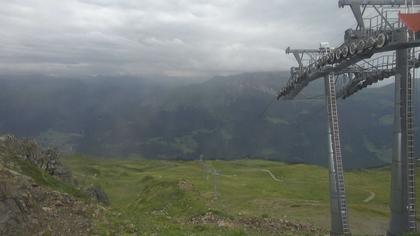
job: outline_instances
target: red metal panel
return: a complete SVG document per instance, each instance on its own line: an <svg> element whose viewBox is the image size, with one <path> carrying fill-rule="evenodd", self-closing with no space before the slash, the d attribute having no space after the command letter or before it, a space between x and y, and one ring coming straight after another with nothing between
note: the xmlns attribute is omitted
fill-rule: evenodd
<svg viewBox="0 0 420 236"><path fill-rule="evenodd" d="M400 12L399 16L401 20L408 28L410 30L413 32L419 32L420 30L420 13L405 14L401 13Z"/></svg>

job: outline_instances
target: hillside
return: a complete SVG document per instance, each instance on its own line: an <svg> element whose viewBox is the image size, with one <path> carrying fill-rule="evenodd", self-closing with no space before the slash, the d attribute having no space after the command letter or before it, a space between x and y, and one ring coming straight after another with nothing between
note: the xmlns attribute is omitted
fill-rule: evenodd
<svg viewBox="0 0 420 236"><path fill-rule="evenodd" d="M109 207L106 195L100 187L89 184L81 186L74 180L69 170L63 166L56 152L52 150L44 150L31 140L21 140L11 136L0 136L0 235L80 235L117 234L135 233L137 228L130 226L129 218L122 221L115 215L119 214Z"/></svg>
<svg viewBox="0 0 420 236"><path fill-rule="evenodd" d="M279 162L256 160L222 161L133 161L93 159L83 157L66 158L65 164L73 170L76 178L83 182L94 182L101 185L109 195L112 207L120 211L123 217L128 218L146 234L171 235L325 235L329 230L328 170L321 167L299 164L292 165ZM354 235L383 235L387 229L389 212L388 208L390 171L387 167L379 169L351 171L345 173L351 227ZM417 190L420 191L420 183L417 183Z"/></svg>
<svg viewBox="0 0 420 236"><path fill-rule="evenodd" d="M322 165L327 165L325 111L322 98L317 100L303 100L275 102L264 115L263 112L272 99L275 92L288 78L288 72L261 72L214 78L204 82L190 83L158 79L146 79L119 77L76 79L60 79L49 77L34 78L30 77L17 78L4 76L0 77L0 111L3 115L0 119L0 133L13 133L20 137L34 138L45 146L57 147L62 151L70 153L81 153L111 157L161 159L180 159L189 160L203 157L207 159L225 159L256 158ZM377 166L389 163L391 154L392 134L393 93L392 85L380 88L368 89L344 101L339 102L344 161L345 168L355 168ZM301 98L322 95L322 84L315 82L305 90Z"/></svg>
<svg viewBox="0 0 420 236"><path fill-rule="evenodd" d="M42 234L79 235L248 235L325 235L329 228L328 169L321 167L302 164L288 164L280 162L257 160L211 161L116 160L83 157L74 155L60 158L54 150L44 150L31 140L22 140L9 136L1 136L0 144L0 235ZM390 170L385 168L347 171L345 175L350 218L350 222L354 235L374 235L383 234L387 228L389 213L388 213ZM420 191L420 182L415 188Z"/></svg>
<svg viewBox="0 0 420 236"><path fill-rule="evenodd" d="M309 223L305 223L286 217L272 217L267 214L251 208L251 214L246 213L246 209L242 212L228 206L218 205L226 181L222 181L209 189L207 180L211 178L212 163L204 163L200 166L193 162L176 162L140 161L135 162L95 160L76 157L61 159L54 150L44 150L31 140L16 139L12 136L1 136L0 144L0 235L188 235L192 234L203 235L303 235L323 235L326 231ZM253 171L243 162L243 172ZM247 197L258 199L259 193L255 192ZM265 165L264 162L250 162L249 165ZM100 205L98 201L103 200L107 192L109 196ZM88 186L101 186L105 186L105 193L101 188ZM246 178L246 182L253 178L252 175ZM231 169L231 165L226 163L226 168ZM213 163L224 167L224 163ZM238 193L244 192L240 187ZM234 199L227 199L227 203ZM206 181L201 183L196 180ZM254 184L251 180L248 184Z"/></svg>

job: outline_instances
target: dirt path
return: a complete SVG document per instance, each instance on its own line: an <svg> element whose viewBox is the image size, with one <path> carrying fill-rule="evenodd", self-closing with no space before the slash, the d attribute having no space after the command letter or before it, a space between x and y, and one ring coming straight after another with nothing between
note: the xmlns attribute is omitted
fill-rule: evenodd
<svg viewBox="0 0 420 236"><path fill-rule="evenodd" d="M376 195L375 192L371 192L370 190L369 194L370 194L367 198L362 201L365 203L367 203L373 200L374 199Z"/></svg>
<svg viewBox="0 0 420 236"><path fill-rule="evenodd" d="M268 169L261 169L261 171L268 173L273 180L279 182L283 182L283 181L279 179ZM364 203L368 203L373 200L376 196L375 192L369 191L369 196L365 199L363 201Z"/></svg>
<svg viewBox="0 0 420 236"><path fill-rule="evenodd" d="M274 181L281 182L283 181L279 179L269 170L267 169L261 169L261 171L268 173Z"/></svg>

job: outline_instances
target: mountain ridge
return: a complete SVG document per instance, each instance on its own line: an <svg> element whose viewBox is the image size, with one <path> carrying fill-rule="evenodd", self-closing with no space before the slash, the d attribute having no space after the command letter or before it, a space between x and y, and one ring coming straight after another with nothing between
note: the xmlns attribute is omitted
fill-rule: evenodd
<svg viewBox="0 0 420 236"><path fill-rule="evenodd" d="M274 102L264 114L265 109L273 100L275 92L288 80L288 72L259 72L230 76L218 77L202 82L190 84L168 84L149 80L145 83L142 79L124 78L56 80L49 78L45 78L34 83L28 80L10 80L0 79L0 113L5 114L0 120L0 132L16 134L21 137L32 137L45 146L57 146L63 151L108 156L132 157L154 159L198 159L201 155L208 159L235 159L248 157L323 165L327 165L326 134L326 116L322 97L323 89L322 80L312 82L296 100ZM390 161L392 138L393 90L391 85L378 88L367 89L343 101L339 100L339 114L342 136L344 163L348 168L358 168L384 165ZM320 99L304 99L321 95Z"/></svg>

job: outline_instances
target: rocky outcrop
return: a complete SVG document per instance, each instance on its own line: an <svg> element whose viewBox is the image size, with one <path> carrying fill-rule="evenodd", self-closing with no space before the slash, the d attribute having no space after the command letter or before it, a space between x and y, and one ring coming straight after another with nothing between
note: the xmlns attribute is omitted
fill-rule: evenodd
<svg viewBox="0 0 420 236"><path fill-rule="evenodd" d="M19 170L19 166L17 162L28 162L42 170L47 174L56 178L66 183L76 185L76 181L72 178L72 174L60 161L59 152L55 149L48 149L44 150L34 141L30 139L19 139L11 135L0 136L0 163L11 169ZM83 191L93 199L105 205L109 205L109 200L107 194L103 191L101 187L96 185L87 188Z"/></svg>
<svg viewBox="0 0 420 236"><path fill-rule="evenodd" d="M58 152L52 149L44 150L33 141L28 139L18 139L13 136L0 136L0 235L90 235L95 234L94 219L103 215L104 208L93 201L88 200L87 196L104 204L110 204L107 195L99 186L94 187L85 192L81 191L74 183L70 171L64 167L60 161Z"/></svg>
<svg viewBox="0 0 420 236"><path fill-rule="evenodd" d="M51 190L37 184L30 178L9 169L0 164L0 235L91 235L95 229L93 222L94 217L99 217L104 210L93 204L89 204L63 193Z"/></svg>
<svg viewBox="0 0 420 236"><path fill-rule="evenodd" d="M31 163L39 168L43 170L50 175L56 177L62 181L70 183L72 179L70 171L63 166L59 160L59 156L58 151L54 149L50 149L44 150L34 141L29 139L19 139L11 135L0 136L0 158L5 166L13 169L17 167L16 161L27 161Z"/></svg>

